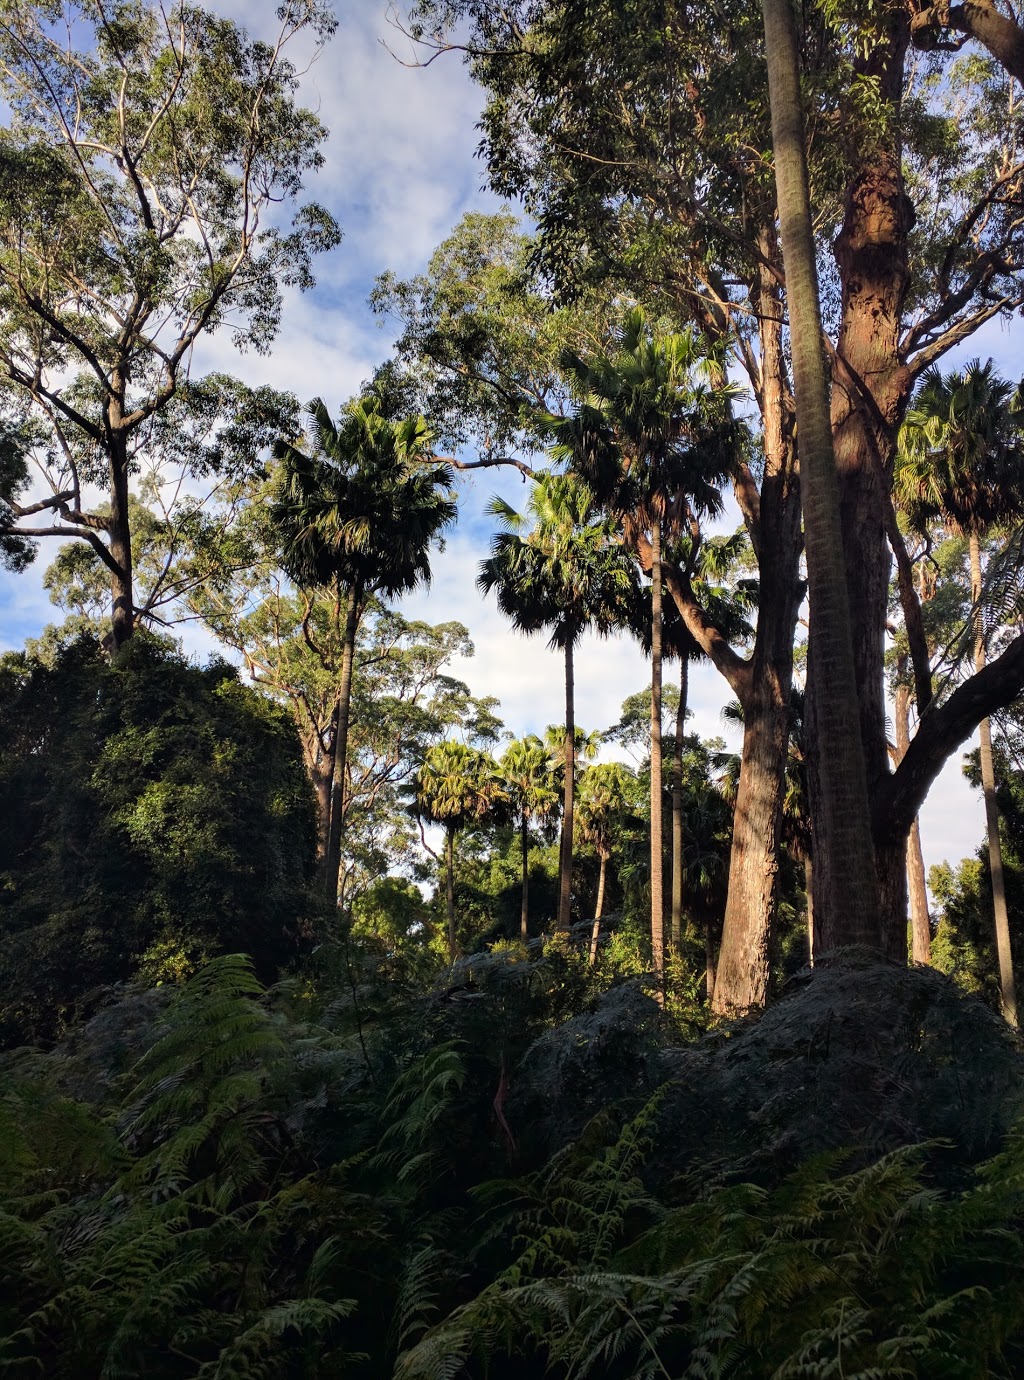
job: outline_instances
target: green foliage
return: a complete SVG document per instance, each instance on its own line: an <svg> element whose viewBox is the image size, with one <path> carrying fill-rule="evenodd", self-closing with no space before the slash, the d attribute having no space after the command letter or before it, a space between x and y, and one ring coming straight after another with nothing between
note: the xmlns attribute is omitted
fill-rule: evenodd
<svg viewBox="0 0 1024 1380"><path fill-rule="evenodd" d="M148 981L177 980L210 953L247 948L265 978L295 958L314 931L309 886L314 844L313 804L293 729L275 705L239 684L233 669L217 661L201 671L153 642L141 640L108 663L92 642L68 645L49 666L22 656L7 658L0 681L0 776L9 811L0 838L0 925L4 934L0 967L0 1023L5 1041L52 1037L75 1015L92 1008L107 987L142 973Z"/></svg>

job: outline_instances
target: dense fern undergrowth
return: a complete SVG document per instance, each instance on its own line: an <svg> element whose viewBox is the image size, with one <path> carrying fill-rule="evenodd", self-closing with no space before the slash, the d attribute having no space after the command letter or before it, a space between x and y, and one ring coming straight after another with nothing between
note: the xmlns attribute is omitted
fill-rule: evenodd
<svg viewBox="0 0 1024 1380"><path fill-rule="evenodd" d="M321 950L319 972L266 991L243 956L218 957L179 988L125 993L48 1054L25 1049L3 1057L0 1127L0 1371L51 1377L480 1377L756 1377L1017 1376L1024 1373L1024 1141L1018 1122L1024 1057L994 1015L932 971L903 972L852 958L798 982L762 1019L702 1035L659 1009L633 980L600 991L570 948L537 946L466 958L440 987L377 983L342 950Z"/></svg>

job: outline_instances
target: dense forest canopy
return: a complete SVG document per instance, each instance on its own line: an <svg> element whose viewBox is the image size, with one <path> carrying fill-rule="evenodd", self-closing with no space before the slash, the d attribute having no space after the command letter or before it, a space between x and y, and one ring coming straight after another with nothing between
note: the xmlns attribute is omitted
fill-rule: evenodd
<svg viewBox="0 0 1024 1380"><path fill-rule="evenodd" d="M0 1367L44 1376L559 1377L1017 1376L1024 1367L1024 1052L1017 1029L1024 961L1024 398L1014 341L1024 307L1024 31L1005 7L685 0L422 0L382 11L381 90L457 92L487 198L452 200L432 244L416 241L427 166L408 168L330 64L355 72L373 26L320 0L291 0L242 16L177 0L0 0L0 590L46 590L52 609L0 652ZM926 800L955 771L985 822L928 874ZM383 325L357 364L324 346L329 322ZM382 207L398 195L403 231L388 242Z"/></svg>

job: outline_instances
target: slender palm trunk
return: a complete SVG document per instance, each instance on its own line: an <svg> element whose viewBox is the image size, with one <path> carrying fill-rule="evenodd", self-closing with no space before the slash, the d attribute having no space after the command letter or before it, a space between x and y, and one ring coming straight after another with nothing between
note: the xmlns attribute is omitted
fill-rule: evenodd
<svg viewBox="0 0 1024 1380"><path fill-rule="evenodd" d="M528 815L524 809L521 820L521 849L522 871L522 886L520 928L521 939L525 943L528 937L529 870L529 838Z"/></svg>
<svg viewBox="0 0 1024 1380"><path fill-rule="evenodd" d="M683 652L680 659L680 680L679 703L676 716L672 779L672 881L670 927L670 944L673 952L679 953L681 940L683 885L682 845L683 839L682 792L683 741L687 708L689 657Z"/></svg>
<svg viewBox="0 0 1024 1380"><path fill-rule="evenodd" d="M318 814L317 851L319 880L323 890L327 891L327 870L330 845L331 803L337 748L338 706L335 702L328 729L328 747L320 761L313 761L311 768L317 800Z"/></svg>
<svg viewBox="0 0 1024 1380"><path fill-rule="evenodd" d="M607 856L604 852L599 852L599 877L589 956L589 961L592 966L596 961L605 893Z"/></svg>
<svg viewBox="0 0 1024 1380"><path fill-rule="evenodd" d="M981 774L986 815L989 859L992 886L1002 1014L1008 1023L1016 1029L1018 1022L1015 985L999 831L999 820L990 724L989 718L984 718L979 725ZM982 591L980 540L973 532L969 538L972 592L975 614L975 670L981 672L986 662L984 632L980 602Z"/></svg>
<svg viewBox="0 0 1024 1380"><path fill-rule="evenodd" d="M565 645L565 718L563 812L559 862L559 897L556 930L568 932L571 924L571 891L573 856L573 821L575 750L573 643L570 636Z"/></svg>
<svg viewBox="0 0 1024 1380"><path fill-rule="evenodd" d="M361 600L359 587L355 584L348 590L348 597L341 672L338 695L337 726L331 796L329 837L325 874L325 891L329 901L337 905L341 865L341 846L344 827L345 786L354 655Z"/></svg>
<svg viewBox="0 0 1024 1380"><path fill-rule="evenodd" d="M661 523L656 519L652 524L651 546L652 608L652 686L650 732L650 868L652 966L658 990L663 989L665 976L663 869L663 824L662 811L663 777L661 724L662 706L662 603L661 572Z"/></svg>
<svg viewBox="0 0 1024 1380"><path fill-rule="evenodd" d="M919 824L919 820L915 818L907 840L906 853L906 867L911 919L911 955L914 963L926 965L930 963L930 923L925 872ZM897 685L894 698L895 760L897 765L902 761L910 745L910 705L911 693L909 685L902 683ZM900 664L905 675L907 667L905 659Z"/></svg>
<svg viewBox="0 0 1024 1380"><path fill-rule="evenodd" d="M454 888L454 850L455 828L449 825L446 830L445 860L446 866L446 904L449 958L450 963L454 964L458 956L458 947L456 935L456 922Z"/></svg>
<svg viewBox="0 0 1024 1380"><path fill-rule="evenodd" d="M814 819L816 875L827 880L824 908L819 902L816 925L823 947L857 943L878 947L881 941L875 868L854 661L852 627L843 555L838 481L834 461L799 86L799 55L791 0L762 0L781 235L786 278L801 470L801 485L811 621L809 687L814 698L817 759L818 808Z"/></svg>

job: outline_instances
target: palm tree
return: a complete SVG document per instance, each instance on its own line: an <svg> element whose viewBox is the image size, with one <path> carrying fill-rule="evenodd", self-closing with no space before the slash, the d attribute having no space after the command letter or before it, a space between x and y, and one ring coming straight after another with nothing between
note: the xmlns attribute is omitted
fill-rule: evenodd
<svg viewBox="0 0 1024 1380"><path fill-rule="evenodd" d="M800 476L811 623L809 685L816 737L817 796L814 823L816 884L825 903L818 906L815 923L827 949L841 942L880 946L881 929L854 658L852 629L841 532L838 477L835 468L800 93L800 64L795 22L790 0L762 0L777 194L785 273L800 460ZM750 958L741 942L721 954L715 1008L728 1010L731 993L745 991Z"/></svg>
<svg viewBox="0 0 1024 1380"><path fill-rule="evenodd" d="M371 594L399 595L430 579L429 546L457 517L451 468L435 461L430 449L431 435L422 416L395 421L384 416L378 399L369 397L349 403L336 426L319 398L310 405L313 447L311 455L287 442L279 445L274 453L281 464L276 497L270 508L282 538L282 562L287 574L304 588L333 588L346 607L341 670L333 719L331 785L326 849L321 860L323 886L334 903L338 898L345 799L348 735L355 644L359 622Z"/></svg>
<svg viewBox="0 0 1024 1380"><path fill-rule="evenodd" d="M983 591L981 540L993 525L1024 514L1024 431L1019 390L995 373L993 363L975 360L961 373L942 374L937 368L926 372L901 433L895 492L910 523L916 530L926 532L931 522L939 521L969 540L975 671L985 668L986 640L981 600ZM999 830L999 819L990 723L987 717L979 724L981 774L986 814L1002 1010L1007 1023L1017 1026L1018 1018Z"/></svg>
<svg viewBox="0 0 1024 1380"><path fill-rule="evenodd" d="M622 762L592 764L581 774L576 825L580 841L594 848L599 858L599 877L594 912L589 958L591 965L596 961L605 896L607 863L611 856L616 833L620 827L636 791L635 774Z"/></svg>
<svg viewBox="0 0 1024 1380"><path fill-rule="evenodd" d="M621 621L636 584L635 569L616 539L613 523L596 515L593 493L577 476L543 471L537 475L524 516L496 497L489 509L503 524L493 541L491 555L482 564L477 584L485 594L495 589L499 607L516 628L528 634L550 628L550 646L562 651L565 664L565 713L563 805L559 866L558 930L567 931L570 926L575 760L574 690L574 649L583 633L592 627L604 636Z"/></svg>
<svg viewBox="0 0 1024 1380"><path fill-rule="evenodd" d="M586 361L569 354L562 359L583 400L574 415L548 423L560 443L555 453L564 457L590 484L601 503L622 522L627 543L635 550L642 541L649 556L651 583L651 925L653 966L659 990L664 983L663 849L662 838L662 692L663 618L662 558L664 540L696 527L702 517L716 513L722 508L718 485L726 481L732 456L724 402L732 390L715 386L719 372L706 342L695 330L660 336L651 329L641 308L628 312L615 351Z"/></svg>
<svg viewBox="0 0 1024 1380"><path fill-rule="evenodd" d="M528 936L529 874L528 860L531 823L544 821L558 806L558 795L551 769L550 753L546 744L534 734L511 742L498 763L498 781L520 832L521 842L522 880L520 935L524 943Z"/></svg>
<svg viewBox="0 0 1024 1380"><path fill-rule="evenodd" d="M458 955L454 893L455 836L467 824L483 819L495 798L495 765L488 754L452 740L431 746L425 754L423 762L413 781L414 809L421 818L443 826L445 833L446 906L449 958L453 964Z"/></svg>

